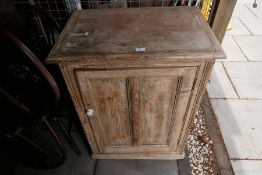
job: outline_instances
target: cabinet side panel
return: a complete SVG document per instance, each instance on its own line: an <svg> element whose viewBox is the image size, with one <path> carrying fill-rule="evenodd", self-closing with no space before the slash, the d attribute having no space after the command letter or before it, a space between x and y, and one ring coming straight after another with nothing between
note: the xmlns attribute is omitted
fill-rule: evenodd
<svg viewBox="0 0 262 175"><path fill-rule="evenodd" d="M194 87L192 95L192 99L189 101L191 102L190 107L188 110L187 116L185 118L184 122L183 127L180 134L181 141L179 144L179 152L182 152L185 146L185 144L188 134L189 134L190 126L200 103L202 99L203 93L205 92L206 86L212 70L213 66L215 62L211 61L207 61L209 62L202 62L202 64L200 67L196 82Z"/></svg>
<svg viewBox="0 0 262 175"><path fill-rule="evenodd" d="M182 132L182 128L183 128L188 110L190 110L190 105L192 98L193 89L195 85L195 82L197 78L199 70L199 67L193 67L195 68L188 69L186 70L182 80L183 80L181 86L181 90L179 93L179 100L178 100L174 110L173 113L176 117L173 117L173 122L175 126L170 133L170 140L169 144L172 148L173 150L177 150L178 146L178 144L181 140L182 138L180 137Z"/></svg>

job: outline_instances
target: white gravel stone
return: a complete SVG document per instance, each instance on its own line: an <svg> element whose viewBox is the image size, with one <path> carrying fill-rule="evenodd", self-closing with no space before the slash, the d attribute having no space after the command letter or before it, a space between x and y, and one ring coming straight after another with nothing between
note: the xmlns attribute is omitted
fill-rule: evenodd
<svg viewBox="0 0 262 175"><path fill-rule="evenodd" d="M192 168L192 174L195 175L204 175L217 174L213 172L217 172L217 167L213 151L213 145L212 138L208 136L206 120L201 109L199 110L198 110L196 115L193 121L194 122L194 126L188 137L187 143L187 147L189 154L190 165Z"/></svg>

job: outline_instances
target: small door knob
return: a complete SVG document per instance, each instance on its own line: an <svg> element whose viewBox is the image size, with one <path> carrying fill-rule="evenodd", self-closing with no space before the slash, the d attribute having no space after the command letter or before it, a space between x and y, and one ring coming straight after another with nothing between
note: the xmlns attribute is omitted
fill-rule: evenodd
<svg viewBox="0 0 262 175"><path fill-rule="evenodd" d="M92 109L87 109L87 112L86 113L88 117L92 117L94 113L94 110Z"/></svg>

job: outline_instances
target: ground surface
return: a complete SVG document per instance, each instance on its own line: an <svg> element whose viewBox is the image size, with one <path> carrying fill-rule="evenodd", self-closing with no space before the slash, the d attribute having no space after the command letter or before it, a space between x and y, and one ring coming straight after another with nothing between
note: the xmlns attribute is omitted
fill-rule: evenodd
<svg viewBox="0 0 262 175"><path fill-rule="evenodd" d="M60 133L60 135L66 144L68 153L67 159L63 165L57 168L48 170L41 170L30 168L18 163L14 170L13 175L119 175L185 175L198 174L209 175L216 174L220 170L217 168L226 168L226 166L217 166L217 162L216 159L221 159L221 153L226 151L214 151L214 146L212 142L212 137L214 137L214 145L224 144L213 136L218 133L212 134L208 128L214 128L213 126L217 124L208 124L208 121L212 120L212 117L209 112L205 113L201 110L199 110L194 120L188 140L187 145L186 158L183 160L95 160L91 159L89 155L87 145L76 126L72 129L72 134L81 150L82 154L81 156L77 156ZM223 159L223 162L229 162L225 159ZM208 99L206 95L204 99ZM204 106L204 108L210 108L205 106Z"/></svg>
<svg viewBox="0 0 262 175"><path fill-rule="evenodd" d="M90 157L87 146L82 136L77 131L73 131L72 134L77 143L80 148L82 155L78 157L69 146L70 145L66 144L68 153L68 156L64 164L54 169L44 170L34 169L23 165L18 163L14 170L13 175L186 175L190 174L190 166L187 158L183 161L169 160L95 160ZM184 173L179 173L180 170ZM66 140L63 139L65 144Z"/></svg>
<svg viewBox="0 0 262 175"><path fill-rule="evenodd" d="M208 93L211 99L211 102L220 126L223 138L225 142L234 171L236 175L262 175L262 120L262 0L257 0L258 5L256 9L252 7L253 0L238 0L231 19L232 29L227 32L222 44L222 45L227 55L227 60L218 60L214 67L208 87Z"/></svg>

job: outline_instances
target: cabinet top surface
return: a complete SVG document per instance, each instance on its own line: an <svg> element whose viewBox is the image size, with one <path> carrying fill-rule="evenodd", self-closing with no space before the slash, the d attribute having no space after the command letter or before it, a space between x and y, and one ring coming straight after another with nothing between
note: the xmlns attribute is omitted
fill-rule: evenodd
<svg viewBox="0 0 262 175"><path fill-rule="evenodd" d="M125 55L132 56L158 55L162 57L199 58L206 59L224 58L224 54L212 31L208 25L197 7L168 7L166 8L132 8L110 9L86 10L77 11L72 15L50 54L46 62L57 62L70 61L70 58L75 59L79 57L88 59L90 57L108 57L117 55L120 57Z"/></svg>

